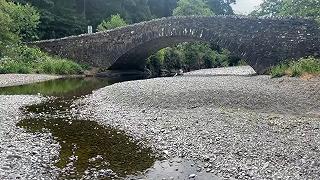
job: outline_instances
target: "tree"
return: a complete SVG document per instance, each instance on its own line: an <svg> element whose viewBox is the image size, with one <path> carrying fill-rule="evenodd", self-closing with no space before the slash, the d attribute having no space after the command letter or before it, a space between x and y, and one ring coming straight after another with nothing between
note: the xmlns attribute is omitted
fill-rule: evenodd
<svg viewBox="0 0 320 180"><path fill-rule="evenodd" d="M232 7L229 5L236 2L236 0L207 0L207 4L210 9L216 14L219 14L230 15L234 14Z"/></svg>
<svg viewBox="0 0 320 180"><path fill-rule="evenodd" d="M175 16L182 16L195 15L210 16L215 14L203 0L179 0L178 3L178 5L176 9L174 9L173 14Z"/></svg>
<svg viewBox="0 0 320 180"><path fill-rule="evenodd" d="M87 26L86 20L82 8L83 0L13 0L16 2L24 4L28 3L35 7L40 11L41 17L38 32L40 39L50 39L79 34L86 32Z"/></svg>
<svg viewBox="0 0 320 180"><path fill-rule="evenodd" d="M320 20L320 1L318 0L285 0L281 3L281 7L278 14L284 16L292 16L311 17Z"/></svg>
<svg viewBox="0 0 320 180"><path fill-rule="evenodd" d="M12 2L8 2L5 0L0 0L0 56L1 56L6 46L18 43L21 39L27 41L35 38L36 34L35 32L38 24L39 24L39 14L34 8L29 5L16 4Z"/></svg>
<svg viewBox="0 0 320 180"><path fill-rule="evenodd" d="M119 14L115 14L117 15L112 15L109 21L104 20L99 26L98 24L97 30L100 31L104 31L112 29L119 27L126 26L127 24L121 17Z"/></svg>
<svg viewBox="0 0 320 180"><path fill-rule="evenodd" d="M277 15L284 16L292 16L311 17L320 20L320 1L318 0L264 0L264 1L261 5L260 9L257 10L252 13L252 15L259 16L273 16Z"/></svg>
<svg viewBox="0 0 320 180"><path fill-rule="evenodd" d="M156 17L165 17L172 16L173 12L177 5L177 1L179 0L149 0L148 5L149 3L150 10L152 15Z"/></svg>

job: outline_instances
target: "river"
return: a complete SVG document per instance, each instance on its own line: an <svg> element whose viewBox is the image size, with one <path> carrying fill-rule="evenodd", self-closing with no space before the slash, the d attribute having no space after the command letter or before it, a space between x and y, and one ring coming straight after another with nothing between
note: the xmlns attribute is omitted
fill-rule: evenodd
<svg viewBox="0 0 320 180"><path fill-rule="evenodd" d="M40 103L27 106L22 109L25 117L15 125L24 129L29 133L50 133L60 146L59 151L59 155L54 164L59 170L59 175L55 178L64 179L124 179L128 178L133 179L144 176L147 173L149 178L155 178L164 173L169 175L176 176L179 168L184 170L179 173L193 176L192 172L196 172L196 167L194 167L194 162L177 158L169 161L165 160L158 153L153 151L150 147L145 147L142 143L127 135L123 131L110 127L101 125L93 120L81 119L72 115L71 111L75 109L73 104L76 100L92 93L94 90L117 83L136 80L142 78L134 76L110 79L104 78L66 78L31 84L9 87L0 88L0 95L42 95L48 99ZM204 174L203 177L214 177L209 174Z"/></svg>

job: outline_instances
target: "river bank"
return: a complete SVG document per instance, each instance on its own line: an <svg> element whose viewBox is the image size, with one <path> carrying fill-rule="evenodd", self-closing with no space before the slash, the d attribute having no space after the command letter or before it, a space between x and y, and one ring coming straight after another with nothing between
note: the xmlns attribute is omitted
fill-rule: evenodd
<svg viewBox="0 0 320 180"><path fill-rule="evenodd" d="M21 95L13 96L0 96L0 97L0 179L55 179L59 173L54 165L55 160L58 158L59 150L60 146L55 141L50 133L31 133L15 125L24 118L20 108L27 105L38 103L45 99L39 96L25 96Z"/></svg>
<svg viewBox="0 0 320 180"><path fill-rule="evenodd" d="M55 179L59 173L53 165L59 153L59 144L56 143L50 133L41 133L33 134L15 125L24 117L21 107L41 102L46 98L40 96L28 95L17 95L13 96L5 95L0 95L0 179ZM0 87L5 87L22 85L51 80L60 78L60 76L29 74L0 74Z"/></svg>
<svg viewBox="0 0 320 180"><path fill-rule="evenodd" d="M34 74L0 74L0 87L16 86L25 84L29 84L33 83L46 81L56 79L61 78L61 76L52 75Z"/></svg>
<svg viewBox="0 0 320 180"><path fill-rule="evenodd" d="M204 70L188 73L181 77L161 78L125 82L112 85L96 91L79 102L81 106L74 113L78 116L96 120L101 124L118 128L139 139L146 141L152 148L170 158L181 157L199 162L196 174L203 172L209 172L223 178L256 179L272 178L289 179L320 179L320 163L320 135L319 131L320 127L320 79L314 79L307 81L296 78L286 78L272 79L268 76L252 76L247 67L235 67L213 70ZM220 73L228 71L232 73Z"/></svg>

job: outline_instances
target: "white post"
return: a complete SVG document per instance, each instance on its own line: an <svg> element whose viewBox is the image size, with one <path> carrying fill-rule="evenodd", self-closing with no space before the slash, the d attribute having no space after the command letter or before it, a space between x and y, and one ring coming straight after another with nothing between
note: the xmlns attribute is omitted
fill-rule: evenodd
<svg viewBox="0 0 320 180"><path fill-rule="evenodd" d="M88 26L88 34L92 34L93 32L92 26Z"/></svg>

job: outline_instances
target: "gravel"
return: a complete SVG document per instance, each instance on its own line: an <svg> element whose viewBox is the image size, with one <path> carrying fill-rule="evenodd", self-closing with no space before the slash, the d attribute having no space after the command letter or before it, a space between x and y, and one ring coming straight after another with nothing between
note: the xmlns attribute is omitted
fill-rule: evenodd
<svg viewBox="0 0 320 180"><path fill-rule="evenodd" d="M60 76L49 75L37 74L0 74L0 87L13 86L14 86L39 82L56 79L60 78Z"/></svg>
<svg viewBox="0 0 320 180"><path fill-rule="evenodd" d="M25 130L16 126L16 123L20 121L23 115L19 109L20 107L39 102L43 99L38 96L0 96L0 180L15 179L57 179L58 173L57 169L52 165L58 157L60 146L53 139L52 135L49 133L29 133Z"/></svg>
<svg viewBox="0 0 320 180"><path fill-rule="evenodd" d="M80 116L95 120L102 124L111 126L124 130L136 138L145 141L157 151L162 153L170 159L178 157L199 162L200 171L208 172L223 178L252 179L320 179L320 77L308 81L297 78L285 78L272 79L268 76L251 76L252 72L249 67L243 67L227 68L212 70L202 70L186 74L179 77L151 79L119 83L100 89L77 103L81 105L76 113Z"/></svg>

